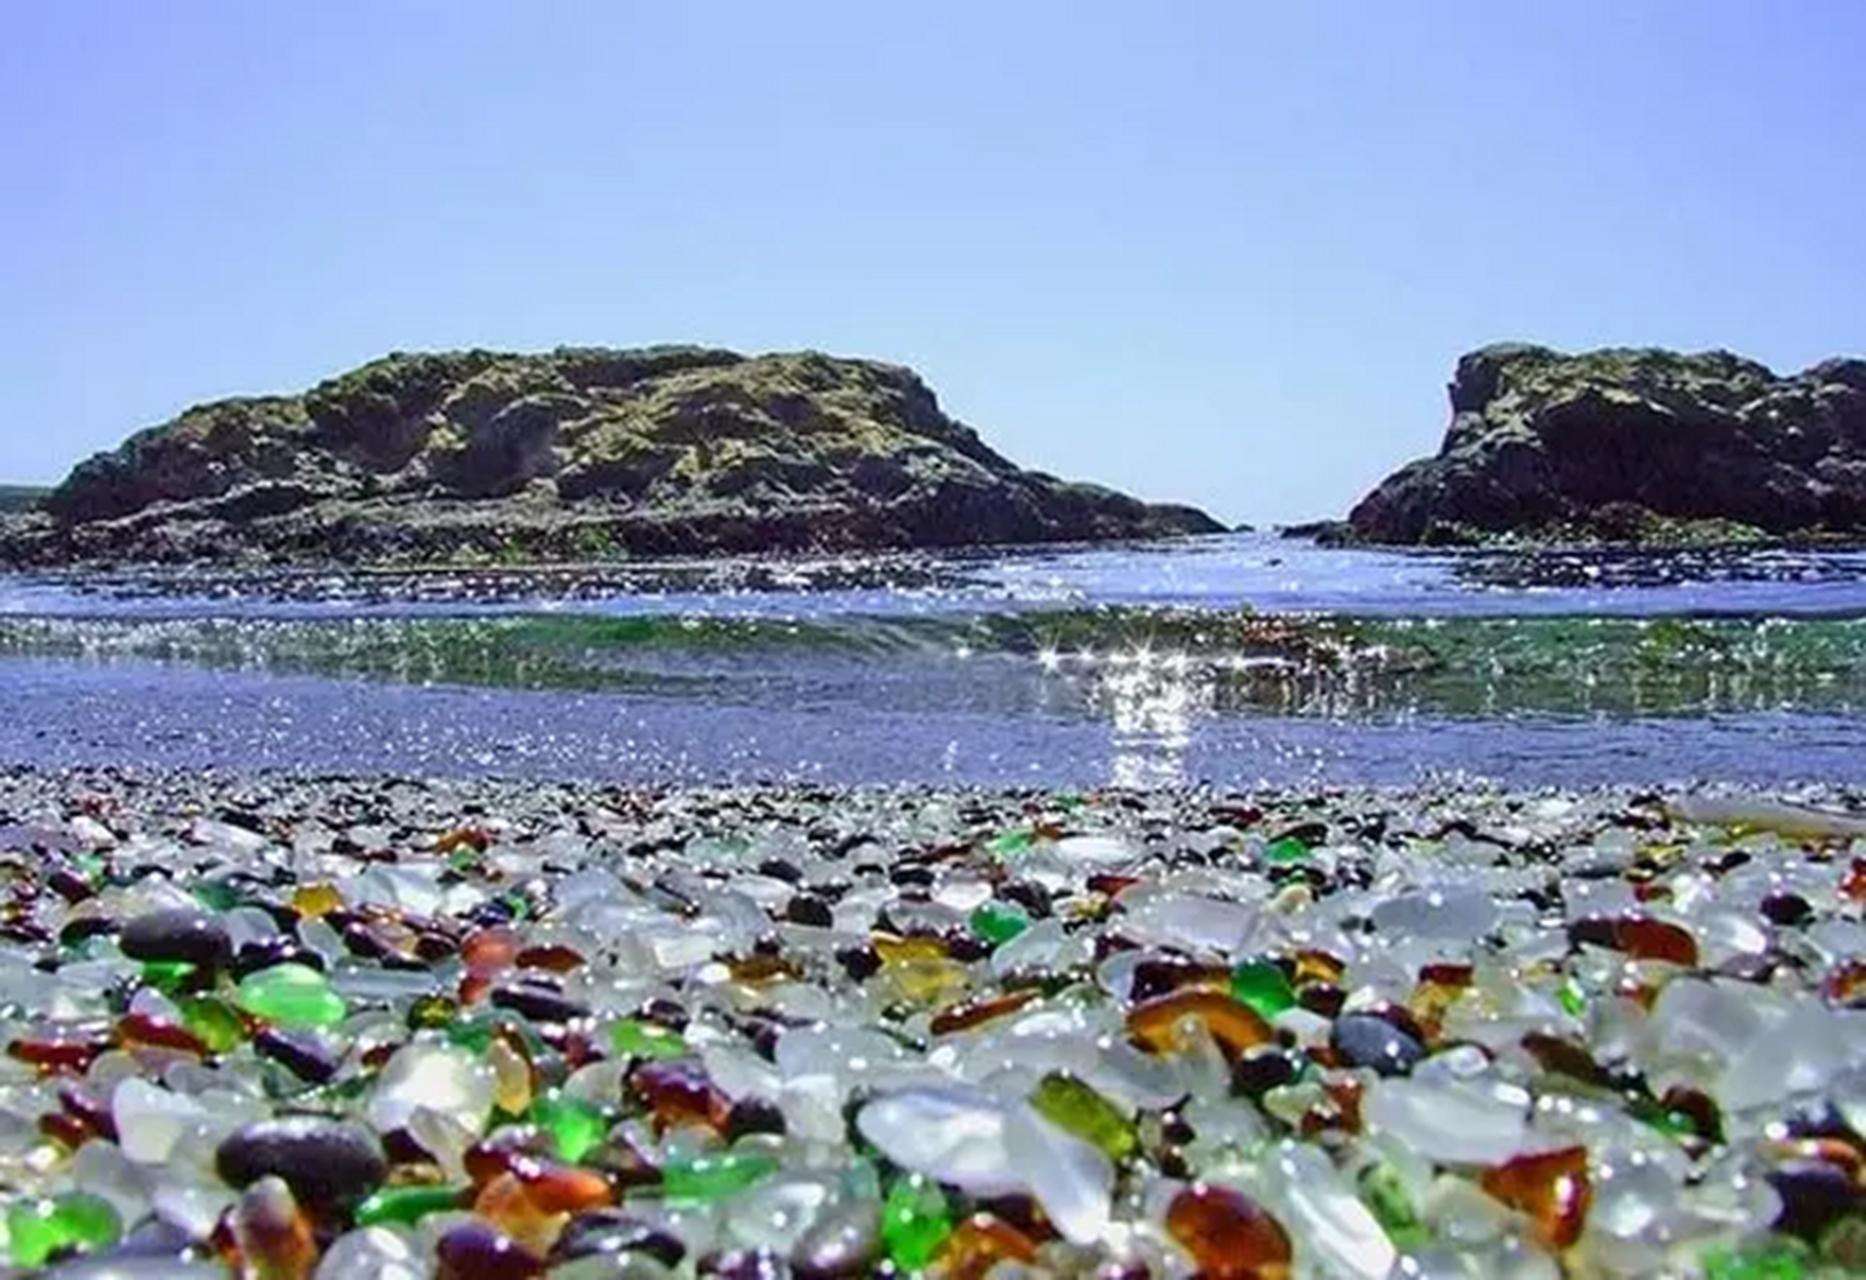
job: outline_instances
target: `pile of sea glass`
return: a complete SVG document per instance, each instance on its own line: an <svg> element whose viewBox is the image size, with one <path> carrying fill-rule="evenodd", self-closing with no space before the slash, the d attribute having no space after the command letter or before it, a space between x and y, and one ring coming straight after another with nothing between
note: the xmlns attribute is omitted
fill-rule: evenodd
<svg viewBox="0 0 1866 1280"><path fill-rule="evenodd" d="M640 792L590 787L13 771L0 785L0 1259L66 1276L456 1277L847 1276L1797 1276L1866 1269L1866 824L1837 812L1739 794L1513 793L1467 787L1298 793L1034 793L787 787Z"/></svg>

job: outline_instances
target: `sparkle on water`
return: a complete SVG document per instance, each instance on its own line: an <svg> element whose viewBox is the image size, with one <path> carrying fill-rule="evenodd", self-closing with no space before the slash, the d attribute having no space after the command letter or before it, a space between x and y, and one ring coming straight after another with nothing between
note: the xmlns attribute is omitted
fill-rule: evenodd
<svg viewBox="0 0 1866 1280"><path fill-rule="evenodd" d="M1423 773L1472 773L1511 783L1853 776L1866 728L1866 555L1847 553L1536 557L1328 550L1267 535L1238 535L1150 547L928 556L835 557L813 562L621 565L600 572L208 577L55 582L0 578L0 760L60 764L136 756L163 765L602 776L622 766L642 781L804 776L829 781L1141 786L1212 782L1414 782Z"/></svg>

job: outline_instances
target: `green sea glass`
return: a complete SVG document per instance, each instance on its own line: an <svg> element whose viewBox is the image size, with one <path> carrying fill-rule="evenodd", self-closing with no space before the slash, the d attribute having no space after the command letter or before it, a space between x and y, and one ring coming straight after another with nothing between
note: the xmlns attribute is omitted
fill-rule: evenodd
<svg viewBox="0 0 1866 1280"><path fill-rule="evenodd" d="M667 1198L673 1200L709 1203L723 1200L756 1183L779 1169L782 1163L775 1157L763 1154L732 1152L669 1165L662 1169L662 1188Z"/></svg>
<svg viewBox="0 0 1866 1280"><path fill-rule="evenodd" d="M594 1106L553 1090L534 1099L530 1119L551 1135L558 1157L568 1163L579 1164L589 1152L603 1141L608 1127L601 1112Z"/></svg>
<svg viewBox="0 0 1866 1280"><path fill-rule="evenodd" d="M363 1201L355 1210L355 1223L360 1227L388 1224L411 1226L429 1216L462 1207L463 1188L443 1186L411 1186L380 1190Z"/></svg>
<svg viewBox="0 0 1866 1280"><path fill-rule="evenodd" d="M1273 962L1262 960L1247 960L1238 964L1232 973L1231 992L1234 999L1248 1006L1267 1020L1297 1005L1297 997L1282 968Z"/></svg>
<svg viewBox="0 0 1866 1280"><path fill-rule="evenodd" d="M1061 1072L1051 1072L1040 1081L1030 1098L1031 1105L1040 1114L1060 1128L1098 1148L1112 1160L1121 1161L1136 1149L1138 1140L1134 1124L1121 1110L1091 1086L1074 1076Z"/></svg>
<svg viewBox="0 0 1866 1280"><path fill-rule="evenodd" d="M930 1264L954 1230L950 1206L936 1182L919 1174L909 1174L896 1182L884 1203L882 1231L887 1253L897 1268L910 1272L922 1270Z"/></svg>
<svg viewBox="0 0 1866 1280"><path fill-rule="evenodd" d="M327 1027L339 1022L347 1015L346 1003L331 987L324 975L311 967L294 963L286 963L253 973L241 981L238 988L238 1004L249 1014L284 1028L309 1029Z"/></svg>
<svg viewBox="0 0 1866 1280"><path fill-rule="evenodd" d="M969 917L969 926L976 937L995 946L1010 941L1030 926L1028 913L1014 904L992 901L979 906Z"/></svg>
<svg viewBox="0 0 1866 1280"><path fill-rule="evenodd" d="M196 995L183 999L179 1004L185 1026L213 1054L229 1053L245 1039L245 1026L236 1010L218 996Z"/></svg>
<svg viewBox="0 0 1866 1280"><path fill-rule="evenodd" d="M21 1201L12 1205L5 1216L13 1262L21 1267L40 1267L57 1257L112 1248L122 1237L122 1222L110 1202L89 1193L71 1193L51 1198Z"/></svg>
<svg viewBox="0 0 1866 1280"><path fill-rule="evenodd" d="M625 1019L614 1024L610 1032L612 1046L621 1055L657 1059L683 1057L690 1051L683 1038L677 1033L653 1023L632 1019Z"/></svg>

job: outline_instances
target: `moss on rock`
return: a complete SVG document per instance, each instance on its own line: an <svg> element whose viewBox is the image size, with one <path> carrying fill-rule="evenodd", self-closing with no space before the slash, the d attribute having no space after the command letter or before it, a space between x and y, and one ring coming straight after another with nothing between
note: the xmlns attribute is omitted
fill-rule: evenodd
<svg viewBox="0 0 1866 1280"><path fill-rule="evenodd" d="M1501 344L1461 357L1449 390L1451 420L1438 455L1407 464L1370 492L1348 516L1352 532L1363 541L1452 544L1508 534L1535 540L1582 539L1678 546L1785 536L1859 536L1866 533L1866 360L1831 360L1789 377L1726 351L1685 354L1650 348L1600 350L1573 356L1526 344Z"/></svg>
<svg viewBox="0 0 1866 1280"><path fill-rule="evenodd" d="M1217 522L1190 508L1157 505L1017 468L943 411L930 387L906 367L808 352L751 357L694 346L620 351L570 347L535 356L478 351L389 355L293 396L224 401L196 408L80 465L45 501L50 519L20 526L0 540L0 555L15 562L243 560L444 560L520 548L539 557L837 549L1144 537L1220 531Z"/></svg>

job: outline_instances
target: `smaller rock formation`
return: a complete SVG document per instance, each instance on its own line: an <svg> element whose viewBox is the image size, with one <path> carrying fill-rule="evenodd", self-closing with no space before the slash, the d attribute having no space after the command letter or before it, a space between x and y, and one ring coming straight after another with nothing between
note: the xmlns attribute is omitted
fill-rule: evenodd
<svg viewBox="0 0 1866 1280"><path fill-rule="evenodd" d="M1866 359L1832 359L1789 377L1724 351L1684 354L1654 349L1610 349L1569 356L1540 346L1507 343L1462 356L1450 387L1452 420L1438 455L1410 463L1381 482L1348 515L1358 540L1404 544L1466 542L1504 533L1535 539L1664 540L1684 529L1698 537L1866 535Z"/></svg>

